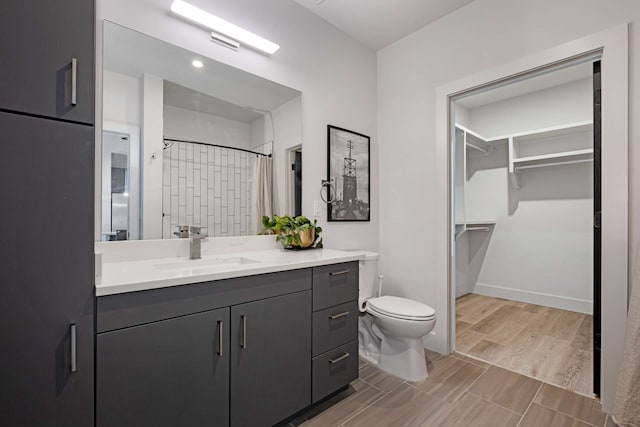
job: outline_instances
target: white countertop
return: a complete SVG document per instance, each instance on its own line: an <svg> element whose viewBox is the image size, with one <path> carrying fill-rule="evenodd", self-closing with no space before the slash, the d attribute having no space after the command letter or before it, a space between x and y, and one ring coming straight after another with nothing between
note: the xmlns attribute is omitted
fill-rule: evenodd
<svg viewBox="0 0 640 427"><path fill-rule="evenodd" d="M199 260L189 260L185 258L161 258L132 261L110 262L102 264L101 277L96 283L96 293L97 297L109 295L225 279L291 270L359 260L363 256L362 252L354 252L325 249L317 249L298 251L292 251L280 249L240 252L204 256ZM240 259L250 262L244 263L236 263ZM189 266L181 269L172 266Z"/></svg>

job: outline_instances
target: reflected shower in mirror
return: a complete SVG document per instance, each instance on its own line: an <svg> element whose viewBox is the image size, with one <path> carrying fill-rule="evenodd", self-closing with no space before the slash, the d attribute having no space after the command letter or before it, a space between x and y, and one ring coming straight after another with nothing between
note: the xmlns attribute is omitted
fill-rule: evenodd
<svg viewBox="0 0 640 427"><path fill-rule="evenodd" d="M103 106L102 191L101 227L103 240L150 239L173 238L178 225L202 226L208 236L232 236L257 234L262 231L260 219L264 215L295 213L290 190L295 176L291 176L290 154L292 149L301 150L301 93L297 91L118 25L104 21Z"/></svg>

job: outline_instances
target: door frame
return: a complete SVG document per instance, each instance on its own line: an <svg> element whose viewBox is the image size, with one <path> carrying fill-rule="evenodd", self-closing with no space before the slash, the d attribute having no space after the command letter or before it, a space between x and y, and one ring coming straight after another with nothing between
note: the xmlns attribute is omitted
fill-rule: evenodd
<svg viewBox="0 0 640 427"><path fill-rule="evenodd" d="M448 355L454 348L455 328L455 299L452 269L454 265L450 176L451 164L451 139L454 134L451 122L451 99L466 92L508 81L585 57L601 55L602 68L602 137L605 142L602 146L602 200L604 208L602 214L602 283L607 285L602 294L602 348L607 350L602 354L601 373L601 398L604 412L612 412L618 373L623 351L626 319L629 277L628 194L628 23L617 26L496 67L440 86L436 90L436 178L435 183L436 205L444 208L436 210L435 225L436 261L436 307L444 324L432 342L438 351Z"/></svg>
<svg viewBox="0 0 640 427"><path fill-rule="evenodd" d="M129 169L130 185L129 192L130 196L129 217L129 240L139 240L142 223L140 214L141 206L141 181L140 158L140 139L141 132L138 126L116 122L109 121L105 121L102 127L100 135L99 154L99 164L96 162L95 168L100 168L100 174L102 174L102 139L105 132L126 135L129 137L130 150L129 157ZM97 189L100 193L100 203L102 203L102 178L97 183ZM96 227L95 231L96 237L96 241L101 241L101 229ZM102 224L102 211L95 213L99 218L99 224ZM98 151L98 145L95 150Z"/></svg>
<svg viewBox="0 0 640 427"><path fill-rule="evenodd" d="M292 216L294 216L295 208L295 198L294 194L295 190L295 172L291 168L291 164L295 163L295 152L302 152L302 146L300 143L299 145L293 146L286 149L286 183L285 181L286 195L285 199L286 207L286 212Z"/></svg>

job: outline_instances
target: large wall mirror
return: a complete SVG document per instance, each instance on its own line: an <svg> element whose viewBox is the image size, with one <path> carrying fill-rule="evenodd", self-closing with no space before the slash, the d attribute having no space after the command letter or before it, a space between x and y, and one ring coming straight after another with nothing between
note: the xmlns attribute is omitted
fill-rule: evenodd
<svg viewBox="0 0 640 427"><path fill-rule="evenodd" d="M281 85L110 22L104 20L102 169L99 178L102 185L101 240L158 239L174 238L178 225L194 225L204 227L203 232L213 237L257 234L262 231L260 221L262 215L281 214L299 214L301 202L301 92Z"/></svg>

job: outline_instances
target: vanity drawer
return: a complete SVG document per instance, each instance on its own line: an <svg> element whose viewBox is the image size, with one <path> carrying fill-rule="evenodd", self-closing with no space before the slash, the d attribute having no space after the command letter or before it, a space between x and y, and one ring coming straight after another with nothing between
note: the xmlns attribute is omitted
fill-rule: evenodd
<svg viewBox="0 0 640 427"><path fill-rule="evenodd" d="M312 283L312 275L311 268L303 269L199 283L103 296L97 298L97 332L101 333L124 328L220 308L311 289Z"/></svg>
<svg viewBox="0 0 640 427"><path fill-rule="evenodd" d="M315 356L326 352L331 349L357 339L358 335L358 311L357 300L349 302L313 313L313 355Z"/></svg>
<svg viewBox="0 0 640 427"><path fill-rule="evenodd" d="M316 311L330 307L353 300L357 300L358 296L358 261L343 263L313 268L313 310Z"/></svg>
<svg viewBox="0 0 640 427"><path fill-rule="evenodd" d="M319 401L331 393L347 385L352 381L358 378L358 341L356 340L314 358L312 364L312 403Z"/></svg>

